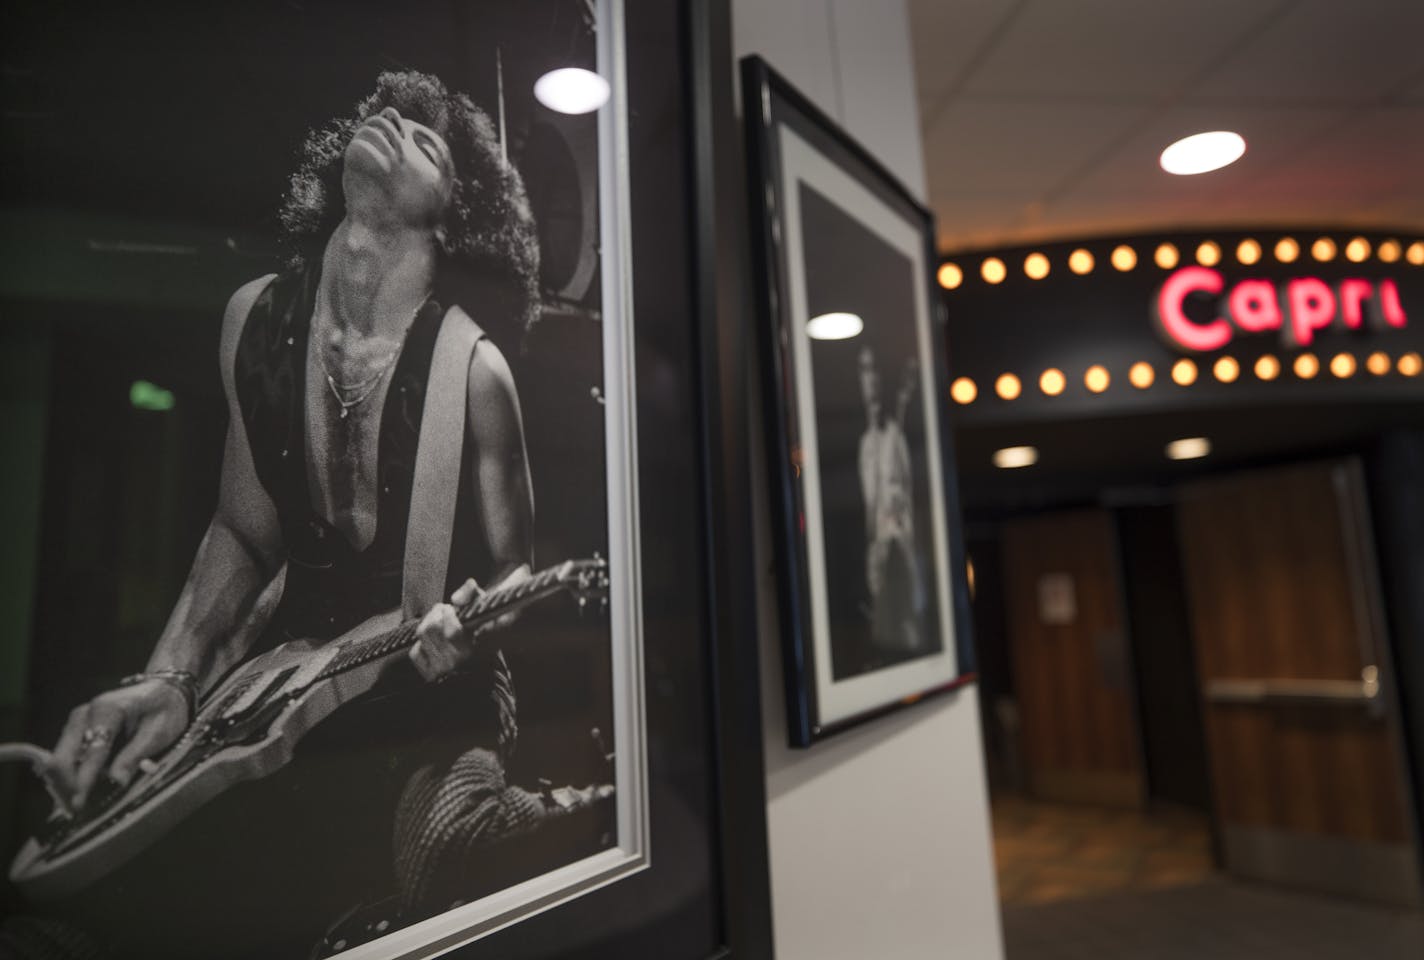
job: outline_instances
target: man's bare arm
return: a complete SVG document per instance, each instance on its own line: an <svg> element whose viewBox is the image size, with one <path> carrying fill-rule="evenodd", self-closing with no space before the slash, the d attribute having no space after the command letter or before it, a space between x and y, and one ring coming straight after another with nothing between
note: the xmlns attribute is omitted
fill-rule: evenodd
<svg viewBox="0 0 1424 960"><path fill-rule="evenodd" d="M474 450L473 490L485 530L457 531L457 535L485 537L495 569L490 586L509 585L529 575L532 562L533 499L518 394L506 360L494 344L481 339L472 356L468 382L468 434ZM437 604L426 616L418 629L419 642L411 649L411 658L422 675L431 680L455 670L473 654L476 642L461 628L451 604ZM477 594L472 579L454 591L453 604L465 604ZM498 619L493 626L503 627L514 619L512 615Z"/></svg>

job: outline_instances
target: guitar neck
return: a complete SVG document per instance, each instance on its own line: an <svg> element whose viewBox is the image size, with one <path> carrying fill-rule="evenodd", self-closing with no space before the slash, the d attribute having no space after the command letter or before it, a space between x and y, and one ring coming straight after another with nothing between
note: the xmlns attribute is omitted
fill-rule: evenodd
<svg viewBox="0 0 1424 960"><path fill-rule="evenodd" d="M542 571L516 584L484 593L457 610L457 616L466 629L471 629L565 589L569 562ZM318 679L324 679L361 665L383 658L408 648L415 643L421 617L413 617L404 621L392 630L352 645L323 670Z"/></svg>

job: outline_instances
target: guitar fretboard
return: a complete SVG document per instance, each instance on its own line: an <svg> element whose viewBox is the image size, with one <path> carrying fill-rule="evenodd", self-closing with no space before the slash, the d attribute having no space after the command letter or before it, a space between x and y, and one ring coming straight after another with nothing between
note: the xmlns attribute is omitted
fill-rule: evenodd
<svg viewBox="0 0 1424 960"><path fill-rule="evenodd" d="M560 590L565 586L572 564L566 563L559 566L548 568L515 585L485 593L457 610L457 617L467 629L471 629L508 611ZM389 631L350 646L318 675L317 680L323 680L359 666L391 655L414 644L420 618L411 618Z"/></svg>

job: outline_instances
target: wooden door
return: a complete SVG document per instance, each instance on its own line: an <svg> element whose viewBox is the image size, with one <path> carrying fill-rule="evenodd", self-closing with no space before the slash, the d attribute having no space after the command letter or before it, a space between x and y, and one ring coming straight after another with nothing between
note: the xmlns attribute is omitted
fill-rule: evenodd
<svg viewBox="0 0 1424 960"><path fill-rule="evenodd" d="M1111 517L1105 510L1084 510L1015 520L1004 526L1003 564L1009 640L1020 720L1023 760L1032 793L1045 798L1136 806L1143 802L1145 786L1124 625L1115 533Z"/></svg>
<svg viewBox="0 0 1424 960"><path fill-rule="evenodd" d="M1179 504L1179 529L1201 682L1216 815L1227 869L1248 877L1399 903L1416 901L1418 885L1395 717L1380 689L1386 654L1362 483L1356 464L1338 462L1268 470L1195 484L1184 489Z"/></svg>

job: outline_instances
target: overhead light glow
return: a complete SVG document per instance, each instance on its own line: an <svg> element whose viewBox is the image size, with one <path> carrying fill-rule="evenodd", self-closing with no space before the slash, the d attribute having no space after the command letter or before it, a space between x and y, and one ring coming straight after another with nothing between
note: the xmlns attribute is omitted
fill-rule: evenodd
<svg viewBox="0 0 1424 960"><path fill-rule="evenodd" d="M1159 161L1162 169L1169 173L1179 175L1195 175L1222 168L1236 161L1246 152L1245 140L1239 134L1228 131L1212 131L1189 136L1175 142L1163 150Z"/></svg>
<svg viewBox="0 0 1424 960"><path fill-rule="evenodd" d="M1126 245L1120 245L1112 251L1111 260L1113 267L1122 272L1130 271L1136 266L1137 256L1133 248Z"/></svg>
<svg viewBox="0 0 1424 960"><path fill-rule="evenodd" d="M972 379L965 377L959 377L951 384L950 393L953 400L962 405L971 404L977 397L977 386Z"/></svg>
<svg viewBox="0 0 1424 960"><path fill-rule="evenodd" d="M604 78L589 70L573 67L566 67L547 72L536 80L533 90L537 100L546 107L556 112L575 115L588 113L596 110L607 102L610 96L610 86Z"/></svg>
<svg viewBox="0 0 1424 960"><path fill-rule="evenodd" d="M854 313L842 312L832 312L819 315L808 321L806 331L810 338L820 340L840 340L852 338L860 334L864 327L862 319Z"/></svg>
<svg viewBox="0 0 1424 960"><path fill-rule="evenodd" d="M1166 447L1166 454L1168 458L1175 460L1197 459L1207 456L1211 450L1211 445L1209 439L1205 437L1192 437L1171 441Z"/></svg>
<svg viewBox="0 0 1424 960"><path fill-rule="evenodd" d="M1032 446L1017 446L999 449L992 454L992 461L995 466L1002 469L1012 469L1030 466L1036 463L1038 459L1038 450Z"/></svg>
<svg viewBox="0 0 1424 960"><path fill-rule="evenodd" d="M938 282L943 289L952 290L960 286L963 280L963 271L959 266L953 263L945 263L938 270Z"/></svg>
<svg viewBox="0 0 1424 960"><path fill-rule="evenodd" d="M1069 267L1072 272L1079 275L1086 275L1093 270L1095 263L1094 257L1090 251L1080 248L1071 253L1068 260Z"/></svg>

